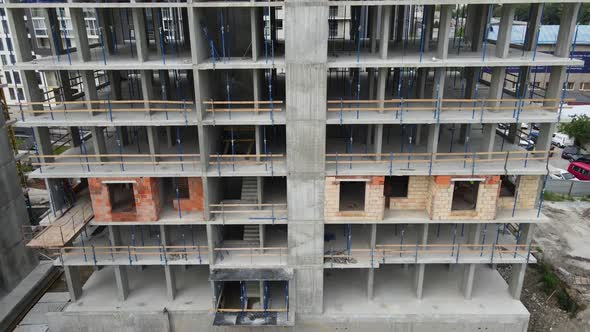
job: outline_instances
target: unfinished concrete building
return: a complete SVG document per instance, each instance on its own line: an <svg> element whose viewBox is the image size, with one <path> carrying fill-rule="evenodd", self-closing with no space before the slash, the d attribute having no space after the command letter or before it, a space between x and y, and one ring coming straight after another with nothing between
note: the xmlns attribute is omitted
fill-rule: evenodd
<svg viewBox="0 0 590 332"><path fill-rule="evenodd" d="M19 125L34 128L38 154L32 157L36 168L29 176L45 179L51 194L52 212L45 226L27 245L55 252L55 264L64 267L72 301L63 311L49 316L52 331L136 330L147 331L229 330L236 326L268 326L268 330L353 330L526 331L529 313L519 300L527 263L535 263L530 246L534 225L548 220L540 212L551 138L567 102L562 96L568 68L583 64L570 56L581 4L562 0L558 42L551 51L538 51L536 41L545 1L530 3L527 36L522 44L509 43L516 1L493 1L254 1L100 2L66 1L39 2L5 0L16 60L8 69L21 72L26 100L11 107ZM24 17L33 7L51 21L66 7L71 17L74 45L61 39L60 26L48 22L53 56L32 58ZM59 155L52 154L49 127L69 127L72 148ZM534 99L528 97L530 70L534 65L551 67L550 85L536 88ZM95 10L100 40L91 44L83 14L86 7ZM521 146L521 122L538 126L536 145ZM36 81L37 70L53 76L59 84L48 93ZM339 16L350 17L345 37L328 31ZM505 89L507 68L518 68L517 89ZM500 20L497 39L487 40L492 16ZM92 265L96 270L84 284L80 281L79 268ZM511 265L509 283L496 270L497 264ZM71 78L80 78L83 84L70 87Z"/></svg>

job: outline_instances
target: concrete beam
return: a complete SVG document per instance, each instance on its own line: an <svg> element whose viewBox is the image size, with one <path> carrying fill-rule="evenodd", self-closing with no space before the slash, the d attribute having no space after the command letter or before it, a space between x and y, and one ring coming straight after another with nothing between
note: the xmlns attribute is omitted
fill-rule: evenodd
<svg viewBox="0 0 590 332"><path fill-rule="evenodd" d="M501 17L498 35L496 43L496 56L500 58L506 58L508 55L511 39L512 26L514 21L515 7L511 4L503 4L501 11Z"/></svg>
<svg viewBox="0 0 590 332"><path fill-rule="evenodd" d="M452 13L452 9L456 6L452 5L441 5L440 10L440 16L438 32L437 49L437 58L442 59L446 59L448 55L449 41L450 41L449 37L451 25Z"/></svg>
<svg viewBox="0 0 590 332"><path fill-rule="evenodd" d="M79 271L79 267L75 266L64 266L64 272L67 286L71 301L74 302L78 301L82 295L82 283L80 277Z"/></svg>

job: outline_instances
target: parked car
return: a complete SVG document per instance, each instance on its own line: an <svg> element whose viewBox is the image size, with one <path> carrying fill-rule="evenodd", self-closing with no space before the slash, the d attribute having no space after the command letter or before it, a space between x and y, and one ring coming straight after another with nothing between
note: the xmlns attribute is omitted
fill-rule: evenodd
<svg viewBox="0 0 590 332"><path fill-rule="evenodd" d="M565 170L556 168L549 174L552 179L564 180L579 181L574 175Z"/></svg>
<svg viewBox="0 0 590 332"><path fill-rule="evenodd" d="M568 168L568 171L578 179L584 181L590 181L590 164L581 162L571 162Z"/></svg>
<svg viewBox="0 0 590 332"><path fill-rule="evenodd" d="M580 152L579 151L578 147L571 145L573 146L568 146L564 147L562 151L561 158L571 161L573 161L572 158L573 156L578 154Z"/></svg>
<svg viewBox="0 0 590 332"><path fill-rule="evenodd" d="M561 148L575 144L574 143L574 139L570 138L568 135L561 133L554 133L552 139L552 144L557 146Z"/></svg>
<svg viewBox="0 0 590 332"><path fill-rule="evenodd" d="M577 155L573 155L571 161L575 162L579 162L583 163L590 164L590 154L581 154Z"/></svg>

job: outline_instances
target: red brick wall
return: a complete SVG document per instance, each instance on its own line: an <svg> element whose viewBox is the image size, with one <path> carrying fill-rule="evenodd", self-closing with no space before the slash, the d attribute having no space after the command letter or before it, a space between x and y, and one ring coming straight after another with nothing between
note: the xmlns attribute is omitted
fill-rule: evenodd
<svg viewBox="0 0 590 332"><path fill-rule="evenodd" d="M154 221L158 220L161 209L161 202L159 192L158 178L89 178L88 181L90 194L95 217L98 221ZM135 202L135 212L113 212L110 200L108 185L102 182L110 180L125 181L135 181L133 187Z"/></svg>
<svg viewBox="0 0 590 332"><path fill-rule="evenodd" d="M182 211L188 211L192 212L203 211L203 187L201 178L193 177L188 177L188 184L189 198L180 199L180 206ZM178 206L179 200L174 198L173 203L174 210L178 210Z"/></svg>

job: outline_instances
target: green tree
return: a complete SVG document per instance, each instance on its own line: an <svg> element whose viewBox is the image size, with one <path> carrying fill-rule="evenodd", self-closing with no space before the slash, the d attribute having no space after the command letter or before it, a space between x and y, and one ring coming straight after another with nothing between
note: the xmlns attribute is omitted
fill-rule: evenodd
<svg viewBox="0 0 590 332"><path fill-rule="evenodd" d="M560 131L566 134L571 137L573 137L578 145L583 145L590 142L590 117L586 115L575 115L570 123L562 123L560 126Z"/></svg>

